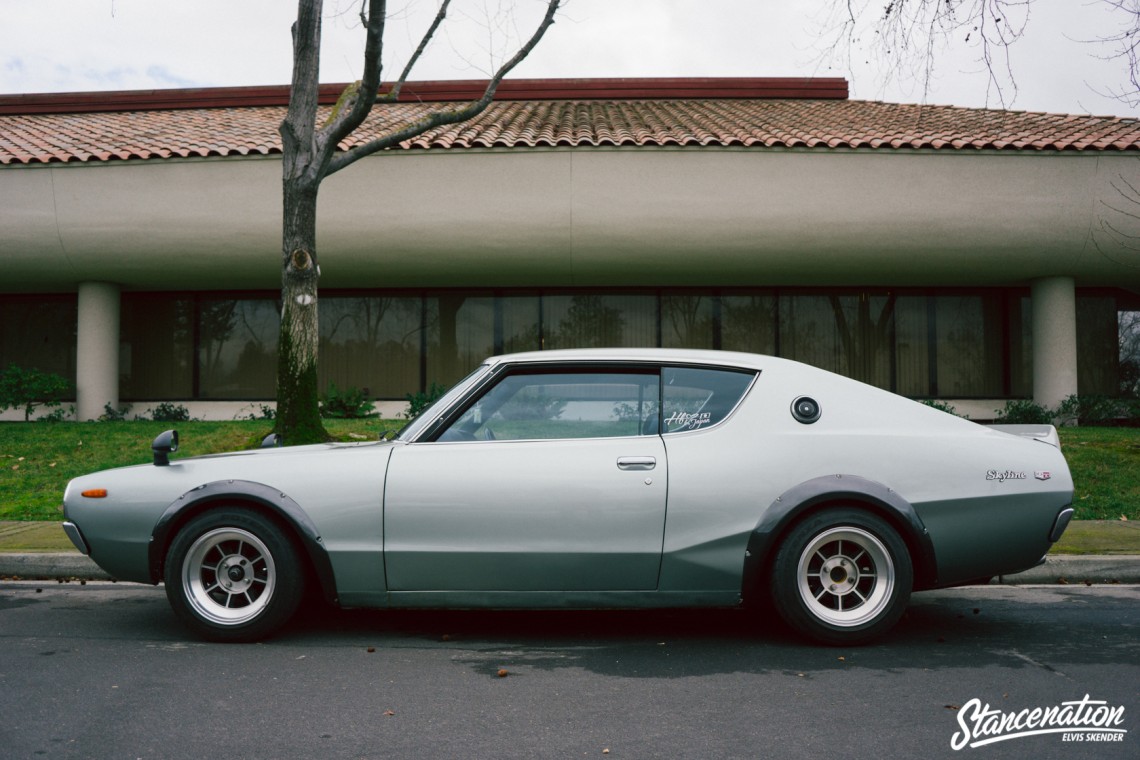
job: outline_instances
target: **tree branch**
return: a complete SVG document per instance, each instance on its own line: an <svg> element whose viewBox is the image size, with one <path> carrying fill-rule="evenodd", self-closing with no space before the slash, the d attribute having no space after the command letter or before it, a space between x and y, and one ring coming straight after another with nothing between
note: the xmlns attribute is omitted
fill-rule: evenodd
<svg viewBox="0 0 1140 760"><path fill-rule="evenodd" d="M395 102L398 98L400 91L411 71L422 55L433 36L445 18L451 0L444 0L441 4L438 12L433 22L422 38L417 48L409 59L404 69L394 84L390 92L383 96L377 96L376 102Z"/></svg>
<svg viewBox="0 0 1140 760"><path fill-rule="evenodd" d="M548 0L546 12L541 22L529 40L518 50L514 56L500 67L489 81L481 98L460 108L436 111L398 130L334 156L329 162L326 174L332 174L350 165L358 160L440 126L461 122L469 119L484 111L491 102L498 86L504 77L533 50L548 29L554 22L554 17L563 0Z"/></svg>

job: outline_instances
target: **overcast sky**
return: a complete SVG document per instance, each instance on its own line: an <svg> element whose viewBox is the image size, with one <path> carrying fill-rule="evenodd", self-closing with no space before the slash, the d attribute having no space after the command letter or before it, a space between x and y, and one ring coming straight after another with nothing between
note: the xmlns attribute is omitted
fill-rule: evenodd
<svg viewBox="0 0 1140 760"><path fill-rule="evenodd" d="M1114 49L1094 41L1117 31L1128 20L1099 0L1034 0L1027 11L1015 8L1004 24L1025 25L1025 33L1010 49L1013 84L1003 79L1001 95L989 85L975 30L960 29L939 45L934 77L925 89L913 59L891 77L873 46L874 27L859 28L854 46L842 45L843 56L821 59L838 8L845 8L848 0L571 0L536 51L512 74L512 78L702 76L841 76L849 78L852 98L990 107L1069 113L1140 115L1140 110L1108 95L1127 84L1127 72L1119 60L1104 60ZM0 0L0 94L20 93L281 84L289 83L291 68L290 25L297 9L294 0ZM447 25L411 79L478 79L509 46L514 28L526 36L541 13L543 0L456 0ZM322 52L322 82L358 80L363 41L354 1L326 0L325 37ZM384 78L395 76L434 12L435 0L391 0ZM852 0L857 5L882 6L882 0Z"/></svg>

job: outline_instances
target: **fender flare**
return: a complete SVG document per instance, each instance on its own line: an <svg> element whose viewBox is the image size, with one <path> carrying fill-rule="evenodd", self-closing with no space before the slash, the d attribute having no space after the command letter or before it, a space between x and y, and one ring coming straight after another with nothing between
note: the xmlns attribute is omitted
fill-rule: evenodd
<svg viewBox="0 0 1140 760"><path fill-rule="evenodd" d="M169 547L178 529L188 520L213 505L225 503L231 500L255 504L285 523L297 538L315 573L323 594L328 601L335 604L338 596L332 564L316 525L298 503L279 490L257 482L241 480L224 480L204 484L185 493L168 506L156 523L151 536L148 552L149 575L152 583L156 584L163 578L163 567Z"/></svg>
<svg viewBox="0 0 1140 760"><path fill-rule="evenodd" d="M781 495L765 510L749 537L745 556L742 589L745 599L760 591L758 587L778 546L778 541L788 528L806 514L834 505L858 503L886 520L897 530L910 551L913 563L916 589L927 588L937 585L937 568L933 543L925 526L913 506L896 492L883 484L857 476L839 474L817 478L798 484Z"/></svg>

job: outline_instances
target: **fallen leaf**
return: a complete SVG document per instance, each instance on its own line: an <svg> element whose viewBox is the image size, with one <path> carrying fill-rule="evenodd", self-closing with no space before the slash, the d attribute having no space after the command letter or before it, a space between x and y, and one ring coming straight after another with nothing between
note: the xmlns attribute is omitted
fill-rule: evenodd
<svg viewBox="0 0 1140 760"><path fill-rule="evenodd" d="M1120 518L1121 521L1128 521L1128 519L1125 515L1121 515Z"/></svg>
<svg viewBox="0 0 1140 760"><path fill-rule="evenodd" d="M960 705L948 704L943 706L947 709L955 710L955 711L960 709Z"/></svg>
<svg viewBox="0 0 1140 760"><path fill-rule="evenodd" d="M368 647L366 651L369 653L373 653L376 651L375 648L376 647Z"/></svg>
<svg viewBox="0 0 1140 760"><path fill-rule="evenodd" d="M840 661L845 661L845 657L843 656L839 656L837 659Z"/></svg>
<svg viewBox="0 0 1140 760"><path fill-rule="evenodd" d="M602 754L609 754L610 752L609 748L605 748L602 750Z"/></svg>
<svg viewBox="0 0 1140 760"><path fill-rule="evenodd" d="M502 678L506 677L509 673L506 669L499 669L497 672L497 677Z"/></svg>
<svg viewBox="0 0 1140 760"><path fill-rule="evenodd" d="M1061 585L1068 585L1069 581L1065 578L1064 577L1060 577L1057 579L1057 583Z"/></svg>
<svg viewBox="0 0 1140 760"><path fill-rule="evenodd" d="M383 715L388 716L394 716L395 714L394 710L389 709L384 711Z"/></svg>

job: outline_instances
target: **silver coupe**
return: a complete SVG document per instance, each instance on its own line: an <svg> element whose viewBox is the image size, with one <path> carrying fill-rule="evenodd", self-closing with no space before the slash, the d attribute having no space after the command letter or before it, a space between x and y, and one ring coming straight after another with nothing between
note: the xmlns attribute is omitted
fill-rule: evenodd
<svg viewBox="0 0 1140 760"><path fill-rule="evenodd" d="M154 463L105 471L74 479L65 490L65 529L75 545L116 579L164 585L174 612L197 634L211 640L248 641L271 635L295 613L307 586L344 608L528 608L751 607L774 611L794 629L822 643L852 645L881 635L900 619L912 591L974 582L1036 566L1070 520L1073 484L1054 428L1045 426L982 426L879 389L793 361L721 351L604 349L532 352L490 358L390 440L265 449L177 459L177 433L169 430L152 443Z"/></svg>

